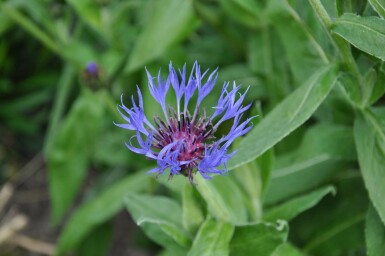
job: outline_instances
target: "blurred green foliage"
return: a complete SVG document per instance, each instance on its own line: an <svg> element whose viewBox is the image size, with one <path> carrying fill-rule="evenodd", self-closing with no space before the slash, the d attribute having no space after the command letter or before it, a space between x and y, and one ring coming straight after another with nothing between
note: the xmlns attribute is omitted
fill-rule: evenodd
<svg viewBox="0 0 385 256"><path fill-rule="evenodd" d="M7 170L8 162L20 167L20 161L43 151L47 165L53 224L60 224L78 196L86 176L92 170L95 182L64 224L56 248L57 256L75 252L79 255L103 255L110 245L111 231L110 221L124 207L148 237L162 248L158 255L366 255L385 255L385 199L385 111L384 104L385 82L385 2L381 0L270 0L27 0L1 0L0 5L0 90L1 169ZM122 122L115 108L121 94L128 100L138 83L144 93L145 111L150 116L158 112L147 87L144 65L152 72L163 66L164 71L170 61L180 68L185 62L189 68L196 59L205 68L220 67L218 84L234 80L245 88L250 85L247 100L255 103L251 112L258 114L252 131L237 143L238 152L229 163L230 174L208 181L196 176L197 185L193 186L183 176L170 180L144 175L153 163L135 155L123 146L133 133L114 127L113 122ZM208 108L216 101L221 89L219 84L205 102ZM87 73L86 67L91 61L98 65L98 75ZM10 173L2 172L2 183L9 178Z"/></svg>

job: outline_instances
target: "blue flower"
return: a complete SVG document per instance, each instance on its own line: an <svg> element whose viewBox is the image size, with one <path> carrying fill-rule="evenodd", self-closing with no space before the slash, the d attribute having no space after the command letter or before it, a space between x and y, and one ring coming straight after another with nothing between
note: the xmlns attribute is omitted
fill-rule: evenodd
<svg viewBox="0 0 385 256"><path fill-rule="evenodd" d="M237 151L228 152L231 145L235 139L246 134L251 129L250 118L241 121L244 112L250 108L251 104L244 106L242 104L247 91L242 94L239 93L240 86L234 83L232 89L229 89L229 83L224 84L216 106L214 106L214 112L211 117L207 117L205 113L200 116L200 106L202 102L215 86L218 75L217 69L209 74L209 70L201 73L199 64L195 62L188 78L186 76L186 65L180 70L176 71L170 62L168 78L163 80L159 71L157 77L153 77L146 69L151 96L160 104L165 118L154 117L154 123L150 122L144 114L142 93L137 86L138 102L137 104L132 96L131 101L132 105L129 109L122 102L117 108L125 123L116 125L122 128L135 131L136 135L131 137L130 141L125 145L133 152L144 155L149 159L156 161L157 166L148 173L162 174L168 170L170 177L181 174L188 177L193 183L193 176L197 171L205 178L210 179L213 174L222 174L227 172L226 163ZM165 102L170 87L174 90L177 102L175 110ZM219 126L224 122L231 119L233 123L228 133L224 135L217 134ZM193 113L190 114L188 107L194 104ZM192 102L194 94L196 94L196 102Z"/></svg>

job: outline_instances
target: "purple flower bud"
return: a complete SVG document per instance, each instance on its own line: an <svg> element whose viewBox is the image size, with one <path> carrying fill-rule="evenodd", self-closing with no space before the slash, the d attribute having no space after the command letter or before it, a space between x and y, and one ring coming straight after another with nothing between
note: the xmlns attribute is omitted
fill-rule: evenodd
<svg viewBox="0 0 385 256"><path fill-rule="evenodd" d="M94 62L89 62L88 64L87 62L86 68L85 70L91 75L96 75L94 76L98 75L98 65Z"/></svg>

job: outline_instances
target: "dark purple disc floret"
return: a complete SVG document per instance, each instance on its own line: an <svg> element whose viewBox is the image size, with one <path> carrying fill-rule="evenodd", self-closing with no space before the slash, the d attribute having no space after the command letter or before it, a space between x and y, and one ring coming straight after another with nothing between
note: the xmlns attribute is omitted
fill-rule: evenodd
<svg viewBox="0 0 385 256"><path fill-rule="evenodd" d="M168 169L170 172L170 177L180 174L187 176L192 183L194 174L197 170L205 178L209 179L211 174L222 174L226 171L226 163L235 152L228 153L228 149L235 139L247 133L251 128L249 118L241 122L241 117L251 104L246 106L242 105L246 92L242 94L238 93L239 87L234 82L233 87L229 90L229 83L225 83L212 116L207 117L204 110L200 109L200 105L204 99L212 90L215 85L218 74L216 69L209 76L207 69L202 75L199 64L195 62L190 75L187 80L186 73L186 65L177 73L170 62L169 69L169 74L166 80L162 79L159 72L156 79L146 70L148 78L150 92L162 109L165 118L155 117L151 123L144 114L142 93L137 86L138 102L137 104L132 96L132 107L127 109L122 100L117 109L126 122L116 125L122 128L136 131L136 135L132 137L126 145L133 152L144 155L148 158L157 161L157 167L148 172L162 174ZM233 124L229 132L217 139L216 131L223 122L233 118ZM174 90L177 101L175 108L165 104L165 99L170 87ZM189 105L196 105L191 115L188 109ZM191 101L195 93L197 93L195 102ZM137 142L135 147L132 142L133 138Z"/></svg>

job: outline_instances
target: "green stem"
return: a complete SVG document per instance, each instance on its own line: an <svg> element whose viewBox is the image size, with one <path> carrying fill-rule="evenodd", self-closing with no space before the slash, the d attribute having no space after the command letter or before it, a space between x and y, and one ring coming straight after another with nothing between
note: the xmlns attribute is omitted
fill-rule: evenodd
<svg viewBox="0 0 385 256"><path fill-rule="evenodd" d="M6 15L7 15L27 31L30 33L40 41L48 48L54 52L60 55L60 51L59 48L51 38L42 30L37 26L29 19L19 11L16 9L7 5L8 4L1 4L0 2L0 10Z"/></svg>

